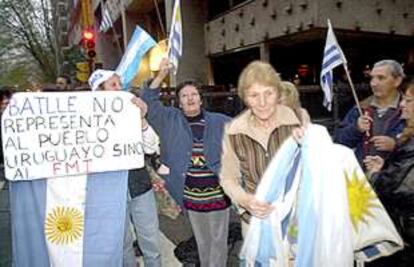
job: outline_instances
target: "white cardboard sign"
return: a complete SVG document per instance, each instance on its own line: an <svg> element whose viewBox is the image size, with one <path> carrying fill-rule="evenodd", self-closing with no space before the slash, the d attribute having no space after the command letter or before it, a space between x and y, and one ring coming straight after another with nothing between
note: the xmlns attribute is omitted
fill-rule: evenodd
<svg viewBox="0 0 414 267"><path fill-rule="evenodd" d="M126 92L115 92L110 92L15 93L8 106L2 116L1 125L5 172L6 178L12 181L26 180L75 175L89 173L130 169L142 167L144 163L144 157L142 145L142 137L140 109L131 102L133 95Z"/></svg>

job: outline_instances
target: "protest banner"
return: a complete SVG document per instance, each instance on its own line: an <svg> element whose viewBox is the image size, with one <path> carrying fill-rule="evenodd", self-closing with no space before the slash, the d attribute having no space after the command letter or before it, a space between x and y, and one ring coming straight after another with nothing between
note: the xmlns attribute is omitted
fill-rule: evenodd
<svg viewBox="0 0 414 267"><path fill-rule="evenodd" d="M2 134L4 158L5 175L8 180L15 181L67 176L107 171L124 170L142 167L144 163L140 112L139 108L131 103L132 94L125 92L73 92L57 93L15 93L2 117Z"/></svg>

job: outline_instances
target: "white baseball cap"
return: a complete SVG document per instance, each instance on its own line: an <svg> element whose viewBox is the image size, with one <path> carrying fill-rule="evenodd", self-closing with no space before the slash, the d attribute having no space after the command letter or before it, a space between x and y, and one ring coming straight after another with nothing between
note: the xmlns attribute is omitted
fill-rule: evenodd
<svg viewBox="0 0 414 267"><path fill-rule="evenodd" d="M97 89L98 87L107 80L114 75L116 75L116 72L114 71L98 69L92 73L88 80L88 82L90 86L92 91L98 90Z"/></svg>

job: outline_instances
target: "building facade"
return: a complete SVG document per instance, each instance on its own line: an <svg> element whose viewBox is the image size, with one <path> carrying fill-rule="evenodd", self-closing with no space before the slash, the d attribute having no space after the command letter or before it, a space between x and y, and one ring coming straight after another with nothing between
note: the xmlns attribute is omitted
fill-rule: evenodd
<svg viewBox="0 0 414 267"><path fill-rule="evenodd" d="M393 58L403 63L410 71L414 62L414 0L381 0L373 1L351 0L286 0L282 1L270 0L181 0L183 23L184 46L176 81L189 77L195 78L208 85L235 85L240 71L252 60L259 59L271 62L281 74L283 79L293 79L299 76L303 84L318 84L320 68L326 33L327 19L331 20L338 40L347 58L356 81L364 81L364 70L372 65L375 61L386 58ZM167 38L172 10L173 0L90 0L96 30L101 20L102 7L109 8L113 22L113 28L104 33L99 33L97 46L98 58L105 68L114 68L122 55L125 44L132 32L135 24L138 24L152 35L158 41ZM81 9L79 5L87 0L74 0L69 31L69 39L72 46L79 43L82 26L80 18ZM154 74L143 65L149 65L148 58L143 63L142 77L147 77Z"/></svg>
<svg viewBox="0 0 414 267"><path fill-rule="evenodd" d="M392 0L372 1L350 0L345 1L337 0L297 0L275 1L270 0L236 1L229 0L222 8L214 8L214 1L209 1L211 13L210 18L205 25L206 47L206 54L212 62L214 81L220 83L234 83L236 75L251 59L260 59L271 62L282 75L283 79L292 79L298 74L305 84L317 84L326 34L327 19L331 20L339 43L344 51L354 75L358 81L363 81L363 70L378 60L386 58L393 58L407 65L414 64L414 2L410 0ZM238 65L233 76L221 77L222 69L227 69L230 65ZM237 58L247 58L241 61Z"/></svg>

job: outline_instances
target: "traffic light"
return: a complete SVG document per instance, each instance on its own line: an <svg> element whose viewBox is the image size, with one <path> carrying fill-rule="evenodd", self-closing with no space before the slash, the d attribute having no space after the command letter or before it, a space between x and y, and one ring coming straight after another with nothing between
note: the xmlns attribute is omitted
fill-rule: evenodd
<svg viewBox="0 0 414 267"><path fill-rule="evenodd" d="M77 62L76 65L76 78L81 82L87 82L90 74L90 66L89 62L85 61L86 62Z"/></svg>
<svg viewBox="0 0 414 267"><path fill-rule="evenodd" d="M93 30L87 29L83 31L83 44L86 51L86 54L89 60L94 60L96 56L95 45L95 34Z"/></svg>

